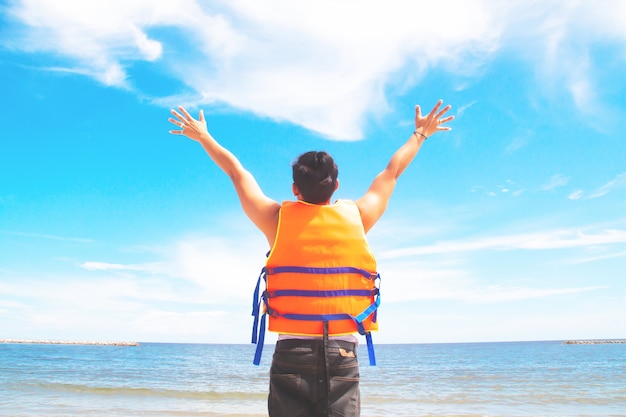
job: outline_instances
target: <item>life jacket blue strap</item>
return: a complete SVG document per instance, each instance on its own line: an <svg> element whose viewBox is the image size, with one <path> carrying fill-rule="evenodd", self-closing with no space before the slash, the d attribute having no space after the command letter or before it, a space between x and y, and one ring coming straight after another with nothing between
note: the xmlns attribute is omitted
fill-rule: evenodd
<svg viewBox="0 0 626 417"><path fill-rule="evenodd" d="M371 315L371 314L376 312L380 305L380 296L377 296L374 302L367 308L361 313L354 318L354 320L358 323L362 323L365 319Z"/></svg>
<svg viewBox="0 0 626 417"><path fill-rule="evenodd" d="M371 290L328 290L324 291L308 290L283 290L265 291L264 296L270 298L284 296L316 297L336 297L359 296L367 297L372 296L376 296L379 292L378 288Z"/></svg>
<svg viewBox="0 0 626 417"><path fill-rule="evenodd" d="M253 362L254 365L260 365L264 345L264 341L266 326L266 320L267 314L263 314L260 323L259 336Z"/></svg>
<svg viewBox="0 0 626 417"><path fill-rule="evenodd" d="M345 313L329 314L300 314L290 313L280 314L276 313L275 316L279 316L288 319L292 320L309 321L324 321L347 320L356 320L353 316Z"/></svg>
<svg viewBox="0 0 626 417"><path fill-rule="evenodd" d="M359 274L369 279L373 280L379 278L378 273L372 273L363 269L352 267L310 267L288 266L276 267L266 268L266 274L271 275L285 273L321 274L341 274L352 273Z"/></svg>
<svg viewBox="0 0 626 417"><path fill-rule="evenodd" d="M255 344L257 343L257 337L258 335L257 330L259 326L260 311L261 305L260 285L262 277L265 281L265 268L263 268L258 278L257 282L253 296L252 309L252 316L254 317L252 335L252 343Z"/></svg>
<svg viewBox="0 0 626 417"><path fill-rule="evenodd" d="M372 338L371 332L368 332L365 336L366 338L368 353L369 362L370 366L376 366L376 361L374 348Z"/></svg>

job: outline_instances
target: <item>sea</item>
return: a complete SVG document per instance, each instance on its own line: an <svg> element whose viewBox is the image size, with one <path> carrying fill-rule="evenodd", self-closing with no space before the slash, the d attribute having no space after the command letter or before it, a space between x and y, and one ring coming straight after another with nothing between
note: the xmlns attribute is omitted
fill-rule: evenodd
<svg viewBox="0 0 626 417"><path fill-rule="evenodd" d="M565 344L561 341L496 343L376 345L377 366L369 367L366 348L359 347L362 416L620 416L626 416L626 344ZM139 346L106 346L43 344L0 344L0 416L205 416L252 417L267 415L268 375L273 346L265 346L261 366L253 366L254 345L179 344L141 343Z"/></svg>

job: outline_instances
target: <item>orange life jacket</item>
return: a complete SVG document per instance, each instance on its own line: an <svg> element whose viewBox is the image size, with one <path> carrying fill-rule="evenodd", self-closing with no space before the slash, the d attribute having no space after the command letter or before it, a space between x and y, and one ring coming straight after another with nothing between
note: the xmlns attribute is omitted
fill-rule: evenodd
<svg viewBox="0 0 626 417"><path fill-rule="evenodd" d="M379 277L376 271L376 262L367 242L358 207L351 201L340 200L332 205L319 205L302 202L284 202L281 207L276 238L258 282L253 309L255 320L253 343L264 344L256 334L261 305L263 309L260 330L265 331L265 314L269 315L269 330L285 334L312 336L323 336L325 323L327 327L327 335L333 336L350 334L358 332L366 336L370 350L370 363L374 362L370 331L377 330L376 312L380 299L376 281ZM260 295L259 288L261 277L266 280L266 290ZM261 359L255 356L255 363Z"/></svg>

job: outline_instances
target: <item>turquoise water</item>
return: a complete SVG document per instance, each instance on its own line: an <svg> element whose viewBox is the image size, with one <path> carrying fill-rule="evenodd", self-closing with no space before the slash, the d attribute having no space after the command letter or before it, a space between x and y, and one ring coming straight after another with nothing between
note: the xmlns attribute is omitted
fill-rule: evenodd
<svg viewBox="0 0 626 417"><path fill-rule="evenodd" d="M362 416L626 416L626 344L586 345L565 345L559 342L526 342L520 343L434 344L416 345L376 345L378 367L367 366L367 352L360 350L361 370ZM268 374L273 346L266 346L261 367L251 365L254 345L145 344L135 347L17 344L0 344L0 416L265 416Z"/></svg>

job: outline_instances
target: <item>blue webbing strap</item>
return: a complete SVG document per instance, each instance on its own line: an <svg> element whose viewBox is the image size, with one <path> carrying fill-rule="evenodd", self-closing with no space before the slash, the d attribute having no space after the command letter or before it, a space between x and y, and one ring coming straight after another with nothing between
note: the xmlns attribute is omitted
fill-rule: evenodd
<svg viewBox="0 0 626 417"><path fill-rule="evenodd" d="M266 324L266 320L267 314L264 313L260 321L260 326L259 337L257 345L253 362L254 365L260 365L261 358L264 345L264 340Z"/></svg>
<svg viewBox="0 0 626 417"><path fill-rule="evenodd" d="M356 320L353 316L345 313L331 314L303 314L288 313L284 314L278 314L276 315L290 320L311 321L324 321L347 320Z"/></svg>
<svg viewBox="0 0 626 417"><path fill-rule="evenodd" d="M255 344L257 343L257 330L259 323L260 309L261 305L260 292L260 288L261 278L265 279L265 268L263 268L258 278L257 282L253 296L252 309L252 316L254 317L252 335L252 343Z"/></svg>
<svg viewBox="0 0 626 417"><path fill-rule="evenodd" d="M365 335L367 344L369 361L370 366L376 366L376 362L374 349L371 332L369 332Z"/></svg>
<svg viewBox="0 0 626 417"><path fill-rule="evenodd" d="M354 319L357 323L361 323L369 316L376 311L380 305L380 296L377 296L375 302L372 304L361 313L354 318Z"/></svg>
<svg viewBox="0 0 626 417"><path fill-rule="evenodd" d="M254 317L252 333L252 343L257 345L253 362L254 365L260 365L261 358L264 345L264 341L266 329L266 323L267 311L261 312L261 303L265 302L267 308L265 296L260 294L260 287L261 279L266 280L266 269L264 266L258 278L253 297L252 312L252 316Z"/></svg>
<svg viewBox="0 0 626 417"><path fill-rule="evenodd" d="M285 273L293 273L316 274L337 274L354 273L359 274L369 279L376 279L378 274L373 274L370 272L363 269L352 267L310 267L288 266L277 267L267 268L266 272L270 275Z"/></svg>
<svg viewBox="0 0 626 417"><path fill-rule="evenodd" d="M368 354L370 366L376 366L375 354L371 332L366 332L362 324L363 321L372 314L374 314L373 320L376 321L376 314L377 310L380 305L380 296L378 295L374 303L372 304L360 314L355 318L360 334L365 335L367 344Z"/></svg>
<svg viewBox="0 0 626 417"><path fill-rule="evenodd" d="M270 298L284 296L316 297L334 297L357 296L364 296L362 297L375 296L379 293L377 288L372 290L328 290L324 291L308 290L282 290L266 291L264 295L265 297Z"/></svg>

